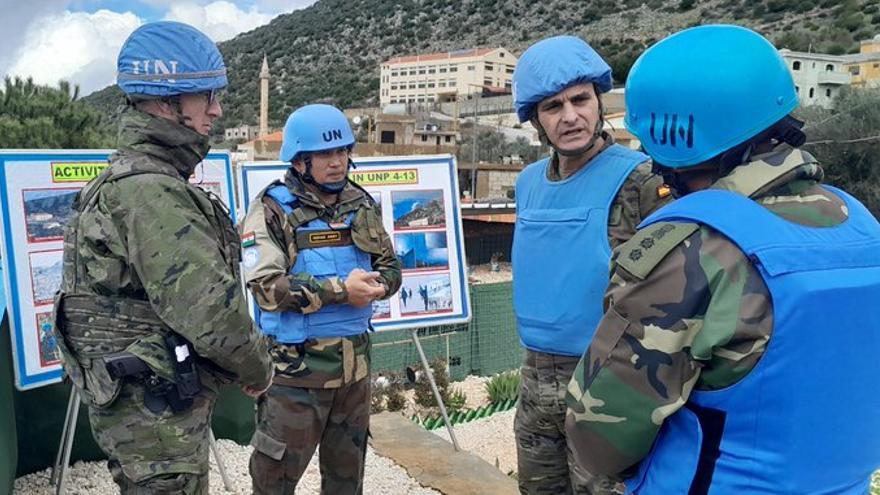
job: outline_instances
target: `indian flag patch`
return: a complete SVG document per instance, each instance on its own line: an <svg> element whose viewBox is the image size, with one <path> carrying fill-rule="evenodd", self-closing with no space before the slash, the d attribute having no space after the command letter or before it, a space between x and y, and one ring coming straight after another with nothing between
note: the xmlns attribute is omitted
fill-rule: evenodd
<svg viewBox="0 0 880 495"><path fill-rule="evenodd" d="M247 232L241 235L241 246L244 248L249 247L255 245L256 241L255 236L255 232L251 231L252 232Z"/></svg>

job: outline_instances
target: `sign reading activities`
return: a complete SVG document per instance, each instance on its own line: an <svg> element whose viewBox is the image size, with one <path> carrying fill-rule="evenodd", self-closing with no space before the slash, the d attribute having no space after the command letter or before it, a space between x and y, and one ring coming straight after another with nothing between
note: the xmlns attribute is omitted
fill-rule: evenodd
<svg viewBox="0 0 880 495"><path fill-rule="evenodd" d="M458 188L455 162L451 155L427 156L420 155L404 157L375 157L354 159L357 168L350 172L350 178L368 191L380 207L384 226L391 237L395 251L402 264L403 281L400 290L388 300L374 302L372 324L378 330L409 328L466 322L471 314L465 266L463 232L458 201ZM239 184L244 210L250 207L258 193L273 181L282 179L289 165L280 162L243 163ZM243 258L248 256L246 240L243 240Z"/></svg>
<svg viewBox="0 0 880 495"><path fill-rule="evenodd" d="M17 388L23 390L57 382L61 379L60 358L52 328L53 298L61 283L64 229L72 215L71 205L79 190L108 166L108 159L112 151L16 151L0 150L0 203L2 207L2 273L6 290ZM191 182L218 195L234 211L231 165L228 153L212 153L197 167Z"/></svg>

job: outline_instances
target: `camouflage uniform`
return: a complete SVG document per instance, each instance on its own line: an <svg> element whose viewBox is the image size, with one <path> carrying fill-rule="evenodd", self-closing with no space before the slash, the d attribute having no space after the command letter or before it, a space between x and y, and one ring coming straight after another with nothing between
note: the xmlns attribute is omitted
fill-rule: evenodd
<svg viewBox="0 0 880 495"><path fill-rule="evenodd" d="M717 390L738 382L752 370L768 345L773 325L773 307L767 287L755 267L731 241L710 228L692 223L656 223L642 230L615 251L612 263L613 276L605 298L606 312L590 346L578 366L568 388L566 426L576 457L588 470L621 479L633 475L638 462L647 455L664 420L685 404L692 390ZM782 145L717 181L711 187L742 193L787 220L806 226L834 226L848 218L843 201L819 186L824 173L808 153Z"/></svg>
<svg viewBox="0 0 880 495"><path fill-rule="evenodd" d="M273 343L271 351L276 371L272 387L258 399L257 428L251 443L255 448L250 465L254 492L262 494L292 494L319 443L323 494L361 493L370 408L370 341L367 332L356 336L308 340L301 344ZM307 273L288 274L297 257L296 228L313 218L322 218L329 222L339 222L352 211L356 211L351 227L353 241L358 248L370 253L373 270L380 273L389 298L401 285L400 264L394 253L391 241L382 224L380 210L364 191L350 184L341 192L335 205L327 208L314 193L304 187L293 173L287 172L284 183L301 204L289 216L271 197L261 194L248 213L243 225L244 238L253 235L256 261L245 265L245 278L261 309L274 312L289 311L312 313L327 305L347 302L344 275L319 280Z"/></svg>
<svg viewBox="0 0 880 495"><path fill-rule="evenodd" d="M272 369L267 354L267 343L251 321L240 286L238 237L223 205L186 181L208 150L207 138L177 123L128 108L121 118L118 152L110 158L111 166L81 191L74 205L76 212L65 233L63 284L56 300L56 333L65 369L86 402L95 439L108 456L110 471L124 493L208 493L208 438L211 413L219 385L232 382L259 388L268 385ZM101 357L125 350L143 359L158 376L174 381L173 365L162 336L174 331L191 343L195 351L202 389L190 409L174 415L168 407L158 413L144 406L144 381L130 376L118 381L109 376Z"/></svg>
<svg viewBox="0 0 880 495"><path fill-rule="evenodd" d="M591 475L571 454L570 443L565 434L565 390L579 359L575 357L559 355L526 349L526 356L521 371L520 399L515 419L515 429L517 448L519 488L521 493L541 495L572 493L583 494L600 494L615 493L615 483L603 477ZM615 198L609 211L608 236L611 247L615 248L634 234L639 223L653 211L672 200L660 176L654 175L649 161L637 166L624 182ZM558 170L558 159L555 154L548 169L548 180L561 180ZM613 137L603 132L606 147L613 145Z"/></svg>

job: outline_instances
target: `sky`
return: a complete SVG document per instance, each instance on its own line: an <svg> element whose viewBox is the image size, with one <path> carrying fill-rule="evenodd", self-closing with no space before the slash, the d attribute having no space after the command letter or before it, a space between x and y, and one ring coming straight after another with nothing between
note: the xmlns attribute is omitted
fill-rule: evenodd
<svg viewBox="0 0 880 495"><path fill-rule="evenodd" d="M277 15L310 6L315 0L26 0L0 0L0 32L4 33L3 43L0 43L0 76L30 76L39 84L56 85L59 80L64 79L80 86L82 96L114 83L116 63L119 48L131 32L143 23L160 20L174 20L188 23L203 31L216 42L228 40L238 34L266 24Z"/></svg>

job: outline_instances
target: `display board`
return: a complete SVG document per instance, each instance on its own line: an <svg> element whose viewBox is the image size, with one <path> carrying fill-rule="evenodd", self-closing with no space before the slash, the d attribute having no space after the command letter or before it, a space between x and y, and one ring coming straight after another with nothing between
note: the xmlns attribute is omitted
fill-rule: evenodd
<svg viewBox="0 0 880 495"><path fill-rule="evenodd" d="M403 269L402 285L399 291L388 300L374 302L372 325L378 330L421 327L466 322L470 318L471 312L467 283L463 233L458 197L458 187L455 160L451 155L355 158L355 168L349 177L367 190L380 206L384 225L391 238ZM242 214L249 208L257 194L273 181L282 179L289 165L282 162L243 163L239 170L239 197L243 203ZM247 247L243 252L243 259L248 260Z"/></svg>
<svg viewBox="0 0 880 495"><path fill-rule="evenodd" d="M16 382L17 388L23 390L57 382L61 377L59 354L52 330L52 298L60 285L62 270L63 231L72 214L71 205L78 191L106 167L112 150L36 150L20 151L0 150L0 205L2 209L2 269L9 313ZM235 218L231 164L229 154L224 151L210 154L196 169L191 182L213 193L226 203Z"/></svg>

